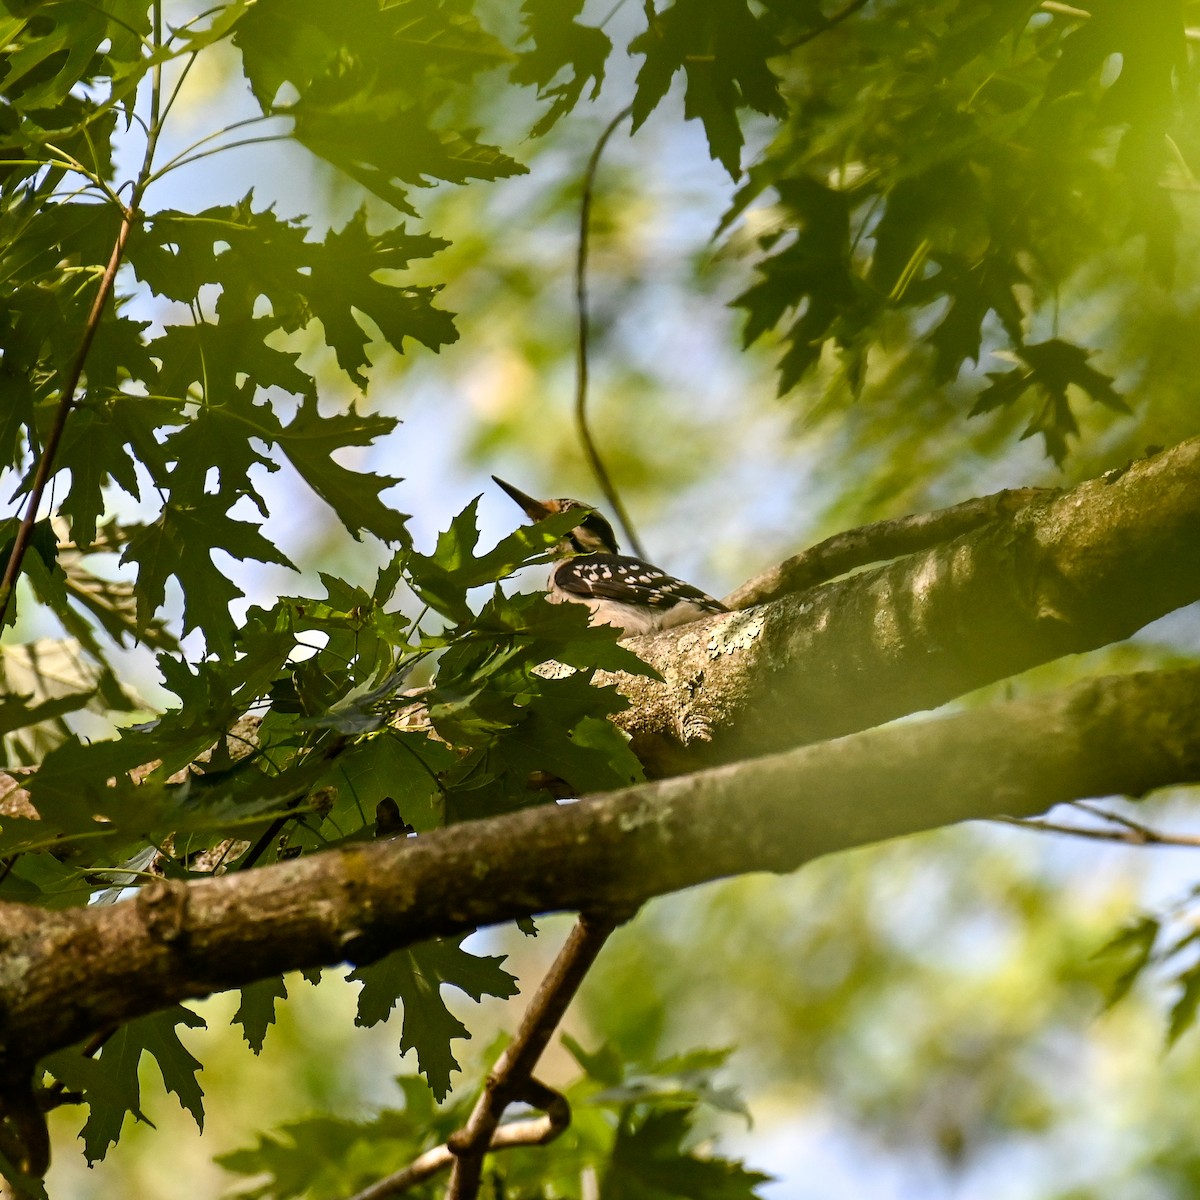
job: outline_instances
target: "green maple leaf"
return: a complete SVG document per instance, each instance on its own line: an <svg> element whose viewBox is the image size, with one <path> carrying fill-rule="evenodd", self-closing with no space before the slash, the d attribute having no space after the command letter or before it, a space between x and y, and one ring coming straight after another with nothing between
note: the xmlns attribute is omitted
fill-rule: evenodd
<svg viewBox="0 0 1200 1200"><path fill-rule="evenodd" d="M238 392L243 375L259 387L278 386L297 395L312 392L312 380L294 365L297 356L263 345L263 339L281 327L290 333L318 317L341 366L357 382L365 385L366 344L369 339L354 311L369 316L391 346L401 353L408 337L435 349L457 338L451 315L432 304L437 288L409 286L377 273L405 270L413 260L430 256L446 245L440 239L395 227L378 234L367 233L365 210L361 210L340 230L330 231L321 243L307 241L300 222L280 220L270 209L254 212L250 193L235 205L213 207L195 215L172 211L156 214L130 245L130 260L139 277L158 293L179 302L197 303L205 284L221 289L213 309L218 321L170 327L152 346L154 355L164 361L155 390L183 397L192 385L202 386L210 402L226 402ZM270 304L271 317L253 315L260 296Z"/></svg>
<svg viewBox="0 0 1200 1200"><path fill-rule="evenodd" d="M651 12L650 28L631 43L630 51L646 58L638 75L632 125L635 132L665 95L675 73L682 69L686 74L685 117L702 121L712 157L722 163L732 178L740 176L743 137L736 113L737 107L751 107L764 114L779 117L787 113L776 76L767 61L784 50L768 26L744 0L677 0L662 13Z"/></svg>
<svg viewBox="0 0 1200 1200"><path fill-rule="evenodd" d="M629 743L609 721L594 717L584 717L570 727L564 726L556 713L535 710L496 742L493 754L515 778L522 780L535 773L546 773L569 784L575 796L629 786L645 779L641 764L629 747Z"/></svg>
<svg viewBox="0 0 1200 1200"><path fill-rule="evenodd" d="M487 640L518 639L529 646L533 662L538 654L584 671L600 669L658 678L656 671L619 642L621 632L610 626L589 624L587 608L573 604L549 604L542 593L515 594L509 598L498 592L481 610L473 625L473 630ZM541 522L529 529L542 530L549 522Z"/></svg>
<svg viewBox="0 0 1200 1200"><path fill-rule="evenodd" d="M1128 6L1117 3L1097 4L1094 18L1073 29L1063 42L1061 51L1046 82L1045 103L1049 103L1080 87L1088 78L1097 75L1113 54L1121 55L1121 68L1104 98L1105 113L1112 121L1155 121L1172 99L1174 73L1186 67L1185 29L1178 11L1170 6Z"/></svg>
<svg viewBox="0 0 1200 1200"><path fill-rule="evenodd" d="M34 798L34 804L47 827L64 832L95 832L95 818L109 792L107 780L124 776L132 769L148 761L144 754L144 746L124 740L98 741L84 744L75 735L46 754L35 776L28 781L28 789Z"/></svg>
<svg viewBox="0 0 1200 1200"><path fill-rule="evenodd" d="M514 83L536 85L539 98L552 100L549 109L532 128L532 136L542 136L564 115L575 107L586 85L592 81L590 99L598 97L604 79L606 62L612 48L611 39L598 27L582 24L576 19L583 8L583 0L525 0L522 5L523 39L532 43L532 48L521 53L509 74ZM570 76L555 85L554 80L565 70Z"/></svg>
<svg viewBox="0 0 1200 1200"><path fill-rule="evenodd" d="M389 800L395 803L401 821L420 832L439 827L444 823L444 804L439 775L457 762L457 756L451 748L423 733L387 729L357 742L339 755L327 778L368 822L373 819L380 804Z"/></svg>
<svg viewBox="0 0 1200 1200"><path fill-rule="evenodd" d="M195 301L204 284L216 284L222 289L215 310L221 320L250 319L258 296L267 298L276 322L288 331L301 327L308 319L302 292L307 264L306 231L301 221L280 219L270 207L254 212L252 191L235 204L215 206L194 214L167 209L154 214L130 238L128 258L139 278L161 296L183 303Z"/></svg>
<svg viewBox="0 0 1200 1200"><path fill-rule="evenodd" d="M334 8L321 0L260 0L240 23L234 39L243 56L243 69L263 110L271 110L281 86L288 82L302 95L329 77L340 77L345 90L387 89L393 83L407 81L412 94L418 95L440 82L467 83L480 72L507 61L510 53L464 7L419 0L344 0Z"/></svg>
<svg viewBox="0 0 1200 1200"><path fill-rule="evenodd" d="M771 1181L771 1177L760 1172L747 1170L738 1162L715 1157L702 1157L686 1146L691 1134L692 1113L690 1108L650 1112L638 1121L627 1116L621 1122L600 1191L601 1200L756 1200L758 1185Z"/></svg>
<svg viewBox="0 0 1200 1200"><path fill-rule="evenodd" d="M977 397L969 415L974 416L1011 404L1030 389L1037 389L1042 397L1021 436L1025 438L1041 434L1048 454L1060 466L1068 455L1067 437L1078 433L1078 426L1068 395L1068 388L1076 387L1094 401L1115 412L1129 414L1129 407L1112 386L1112 378L1088 365L1090 351L1059 339L1051 339L1041 343L1019 345L1014 352L1023 363L1007 372L987 374L992 383Z"/></svg>
<svg viewBox="0 0 1200 1200"><path fill-rule="evenodd" d="M244 402L257 388L278 387L294 395L309 395L314 389L312 378L296 365L299 355L266 345L264 339L277 329L277 322L270 316L215 324L206 322L170 326L148 345L149 350L162 364L154 382L157 394L184 399L196 386L209 406Z"/></svg>
<svg viewBox="0 0 1200 1200"><path fill-rule="evenodd" d="M941 270L933 282L935 289L952 297L950 308L927 339L936 351L935 379L940 382L953 381L966 359L978 363L981 350L983 324L989 312L995 312L1013 341L1019 341L1022 311L1014 289L1027 279L1013 259L1005 255L992 254L977 262L969 262L958 256L943 256L939 259Z"/></svg>
<svg viewBox="0 0 1200 1200"><path fill-rule="evenodd" d="M780 363L780 395L789 390L818 362L824 341L838 330L838 323L859 305L860 287L851 268L850 202L847 196L808 176L778 182L777 189L797 228L793 241L758 265L759 281L736 298L734 304L748 312L742 339L747 347L780 322L790 311L803 310L784 333L789 347Z"/></svg>
<svg viewBox="0 0 1200 1200"><path fill-rule="evenodd" d="M274 439L310 487L329 504L343 524L356 539L365 530L388 542L407 542L409 537L406 526L407 516L390 508L379 499L379 493L399 482L399 478L358 473L341 466L332 458L334 451L350 446L365 446L396 427L395 418L361 415L352 407L350 412L321 416L314 398L307 398L292 420L274 434Z"/></svg>
<svg viewBox="0 0 1200 1200"><path fill-rule="evenodd" d="M447 243L427 235L409 235L402 226L373 235L367 232L365 206L339 231L331 231L321 245L310 250L311 276L306 292L312 314L323 322L326 342L335 350L340 367L359 385L367 385L362 369L369 362L364 349L369 337L351 311L355 308L373 320L389 345L402 354L405 338L414 338L434 351L458 339L451 314L434 306L432 300L438 289L387 284L375 278L376 271L405 269L412 259L428 257Z"/></svg>
<svg viewBox="0 0 1200 1200"><path fill-rule="evenodd" d="M1181 991L1171 1009L1166 1043L1171 1046L1191 1027L1196 1023L1197 1012L1200 1008L1200 967L1192 967L1181 974L1175 982L1181 986Z"/></svg>
<svg viewBox="0 0 1200 1200"><path fill-rule="evenodd" d="M479 496L452 520L449 528L440 534L432 557L410 552L406 564L410 582L423 601L439 612L460 623L472 621L472 612L466 601L466 594L472 588L496 582L547 551L579 521L579 512L560 513L533 525L523 525L481 555L474 554L478 541L477 511Z"/></svg>
<svg viewBox="0 0 1200 1200"><path fill-rule="evenodd" d="M241 1025L246 1042L256 1056L260 1054L268 1027L274 1023L276 1018L275 1009L276 1001L287 999L288 994L285 982L281 975L257 981L240 989L240 1004L230 1023Z"/></svg>
<svg viewBox="0 0 1200 1200"><path fill-rule="evenodd" d="M56 718L70 712L78 711L89 703L95 693L88 691L82 691L77 693L35 702L30 695L0 694L0 735Z"/></svg>
<svg viewBox="0 0 1200 1200"><path fill-rule="evenodd" d="M23 456L27 432L33 428L35 419L35 396L34 387L28 373L13 370L9 363L7 350L4 362L0 367L0 469L7 470L18 466ZM0 300L0 337L7 346L12 346L10 314Z"/></svg>
<svg viewBox="0 0 1200 1200"><path fill-rule="evenodd" d="M1108 987L1105 1006L1110 1007L1116 1004L1128 993L1142 973L1155 959L1154 951L1161 930L1160 921L1150 917L1143 917L1121 931L1092 956L1118 968Z"/></svg>
<svg viewBox="0 0 1200 1200"><path fill-rule="evenodd" d="M238 1188L237 1195L245 1200L290 1200L295 1197L336 1196L347 1192L346 1159L363 1139L367 1128L363 1123L316 1115L284 1124L272 1135L259 1135L255 1145L217 1156L214 1160L227 1171L257 1178ZM372 1160L378 1164L381 1146L372 1146ZM411 1157L422 1147L414 1146ZM398 1131L389 1130L394 1140Z"/></svg>
<svg viewBox="0 0 1200 1200"><path fill-rule="evenodd" d="M143 1054L149 1054L157 1063L165 1088L176 1095L182 1108L190 1112L201 1130L204 1122L203 1092L195 1076L201 1065L181 1043L175 1027L206 1028L205 1020L184 1006L177 1005L122 1026L108 1039L96 1059L87 1059L76 1048L53 1055L47 1061L47 1067L66 1087L82 1091L90 1113L80 1133L89 1164L104 1158L109 1147L118 1141L127 1115L132 1114L138 1120L147 1120L142 1111L139 1067Z"/></svg>
<svg viewBox="0 0 1200 1200"><path fill-rule="evenodd" d="M495 148L475 141L473 130L445 128L437 114L444 100L484 70L509 60L509 52L462 7L429 3L425 0L345 0L335 7L316 0L261 0L239 24L234 39L243 53L243 68L264 111L293 115L296 139L399 210L414 213L406 197L406 186L425 186L432 180L493 179L522 172L526 169ZM294 86L300 99L285 110L275 105L284 83Z"/></svg>
<svg viewBox="0 0 1200 1200"><path fill-rule="evenodd" d="M268 472L278 471L278 464L255 447L259 418L276 427L278 422L268 406L256 406L249 400L250 389L243 389L227 404L203 406L184 426L170 435L161 446L161 457L174 463L169 475L162 473L160 486L168 486L172 501L181 505L202 500L214 471L218 482L217 495L228 508L241 496L250 496L263 516L267 516L267 506L253 483L252 468L258 467Z"/></svg>
<svg viewBox="0 0 1200 1200"><path fill-rule="evenodd" d="M114 393L105 401L95 402L89 397L79 404L65 430L55 462L56 469L70 471L70 485L61 503L60 512L70 519L72 538L78 546L87 547L95 541L97 525L107 506L104 491L110 480L135 499L141 496L136 469L137 460L153 464L160 458L154 434L165 413L163 407L144 397Z"/></svg>
<svg viewBox="0 0 1200 1200"><path fill-rule="evenodd" d="M130 54L131 32L134 48L139 34L146 35L150 28L147 6L134 0L108 0L107 5L57 0L37 5L38 22L28 21L10 14L25 5L9 5L10 12L1 29L6 47L5 93L18 95L22 105L29 108L52 107L65 99L73 87L92 71L94 56L101 43L111 39L109 54ZM106 7L119 19L110 21Z"/></svg>
<svg viewBox="0 0 1200 1200"><path fill-rule="evenodd" d="M403 1005L404 1021L400 1046L401 1052L416 1049L419 1069L439 1104L450 1090L450 1073L461 1068L451 1052L450 1041L471 1037L467 1028L447 1010L439 991L444 984L458 988L478 1002L485 995L508 999L518 992L516 978L501 969L502 957L473 955L461 949L461 939L438 939L393 953L372 964L356 968L347 978L361 983L356 1024L369 1027L386 1018L398 1000Z"/></svg>
<svg viewBox="0 0 1200 1200"><path fill-rule="evenodd" d="M470 133L438 128L426 110L406 103L410 89L398 87L386 93L365 93L334 100L311 92L290 110L296 121L295 138L309 150L334 165L365 188L405 214L416 215L405 186L429 186L434 179L461 184L473 179L490 181L526 173L527 168L493 146L476 141Z"/></svg>
<svg viewBox="0 0 1200 1200"><path fill-rule="evenodd" d="M232 651L234 627L228 609L229 603L243 594L211 559L211 550L220 549L239 559L249 559L294 568L289 560L251 524L230 517L220 496L203 496L190 504L167 503L156 522L141 529L128 543L119 561L136 563L139 570L138 622L145 628L164 603L167 579L174 577L184 593L183 626L185 633L194 628L202 629L210 649L226 654Z"/></svg>

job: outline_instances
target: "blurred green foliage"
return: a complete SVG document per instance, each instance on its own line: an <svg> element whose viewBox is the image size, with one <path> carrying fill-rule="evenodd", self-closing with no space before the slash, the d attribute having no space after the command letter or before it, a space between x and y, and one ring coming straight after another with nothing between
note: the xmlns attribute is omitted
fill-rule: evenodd
<svg viewBox="0 0 1200 1200"><path fill-rule="evenodd" d="M477 504L428 516L443 532L425 555L388 495L403 454L450 471L513 458L556 493L576 490L584 469L567 413L575 316L568 303L583 163L611 114L631 103L633 137L611 147L593 199L593 415L623 488L691 560L730 582L830 527L1020 483L1080 478L1197 431L1196 2L1096 0L1084 10L1023 0L872 0L835 9L812 0L663 0L656 4L473 0L231 0L215 7L136 0L3 0L0 21L0 460L20 502L33 494L57 413L68 417L49 478L55 516L38 520L6 620L0 719L8 765L38 766L28 788L40 819L9 810L0 821L0 898L60 907L138 883L146 866L182 879L546 802L548 777L579 793L637 781L641 767L608 720L623 702L593 672L645 669L577 609L504 593L498 582L543 557L566 527L552 520L481 551ZM981 1196L997 1156L1020 1163L1029 1196L1193 1196L1198 1060L1188 1035L1200 997L1189 870L1173 867L1182 899L1140 919L1138 869L1123 859L1033 849L1028 835L958 831L812 866L794 880L745 880L662 902L621 933L602 959L556 1069L576 1108L575 1124L553 1147L505 1156L490 1183L507 1196L710 1197L765 1195L763 1175L723 1157L711 1138L744 1136L728 1078L739 1077L767 1126L835 1125L863 1175L885 1158L955 1194ZM443 940L352 969L356 1002L334 981L263 980L207 1020L178 1008L129 1025L93 1056L73 1047L45 1063L48 1084L81 1094L87 1114L54 1117L103 1168L89 1179L60 1152L50 1193L190 1195L216 1173L171 1171L187 1132L115 1147L163 1083L198 1125L216 1107L221 1162L253 1196L346 1195L441 1140L471 1105L470 1083L447 1096L465 1039L506 1019L465 1010L455 993L497 1006L516 986L497 955ZM219 202L190 203L187 187L233 152L285 143L301 152L319 211L309 219L284 212L268 166L231 173ZM307 569L296 595L264 598L233 563ZM527 991L547 951L513 932L500 943ZM170 703L156 712L127 656L148 646ZM1148 642L1104 654L1153 666L1182 649ZM1167 986L1175 1051L1162 1062L1154 996ZM395 726L386 716L418 686L431 719ZM295 506L305 513L296 550L263 522ZM401 1108L378 1081L409 1048L419 1075L400 1078ZM114 300L90 314L115 246L122 256ZM793 1164L785 1195L833 1194ZM1099 656L1005 685L1031 687L1094 665ZM19 527L14 514L1 531L7 562ZM475 1078L497 1045L463 1060ZM244 105L224 122L214 92ZM79 393L62 392L84 350ZM256 729L224 736L248 712Z"/></svg>

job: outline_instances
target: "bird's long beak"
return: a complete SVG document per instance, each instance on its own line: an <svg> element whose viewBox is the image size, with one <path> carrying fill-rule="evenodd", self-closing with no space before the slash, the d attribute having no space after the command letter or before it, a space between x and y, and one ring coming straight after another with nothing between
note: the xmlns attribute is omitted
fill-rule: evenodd
<svg viewBox="0 0 1200 1200"><path fill-rule="evenodd" d="M519 505L530 519L534 521L539 521L552 514L555 510L546 504L531 497L493 474L492 479L499 486Z"/></svg>

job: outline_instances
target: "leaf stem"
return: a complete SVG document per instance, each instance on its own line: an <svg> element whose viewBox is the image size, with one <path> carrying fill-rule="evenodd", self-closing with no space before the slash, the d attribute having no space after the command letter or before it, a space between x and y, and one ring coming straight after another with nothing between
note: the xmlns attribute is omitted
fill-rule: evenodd
<svg viewBox="0 0 1200 1200"><path fill-rule="evenodd" d="M267 142L287 140L288 134L277 134L239 140L198 151L198 148L237 129L275 119L276 113L248 118L235 122L199 139L173 157L153 174L150 181L154 181L177 169L226 150Z"/></svg>

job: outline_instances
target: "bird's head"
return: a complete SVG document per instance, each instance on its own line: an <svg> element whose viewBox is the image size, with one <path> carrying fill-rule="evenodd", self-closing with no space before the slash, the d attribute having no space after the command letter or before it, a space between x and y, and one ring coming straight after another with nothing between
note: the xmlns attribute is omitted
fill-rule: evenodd
<svg viewBox="0 0 1200 1200"><path fill-rule="evenodd" d="M618 553L618 546L611 524L599 513L583 502L568 498L537 500L493 475L493 479L522 509L531 520L538 521L555 514L578 509L581 515L580 523L568 533L562 544L563 553L576 555L598 553Z"/></svg>

